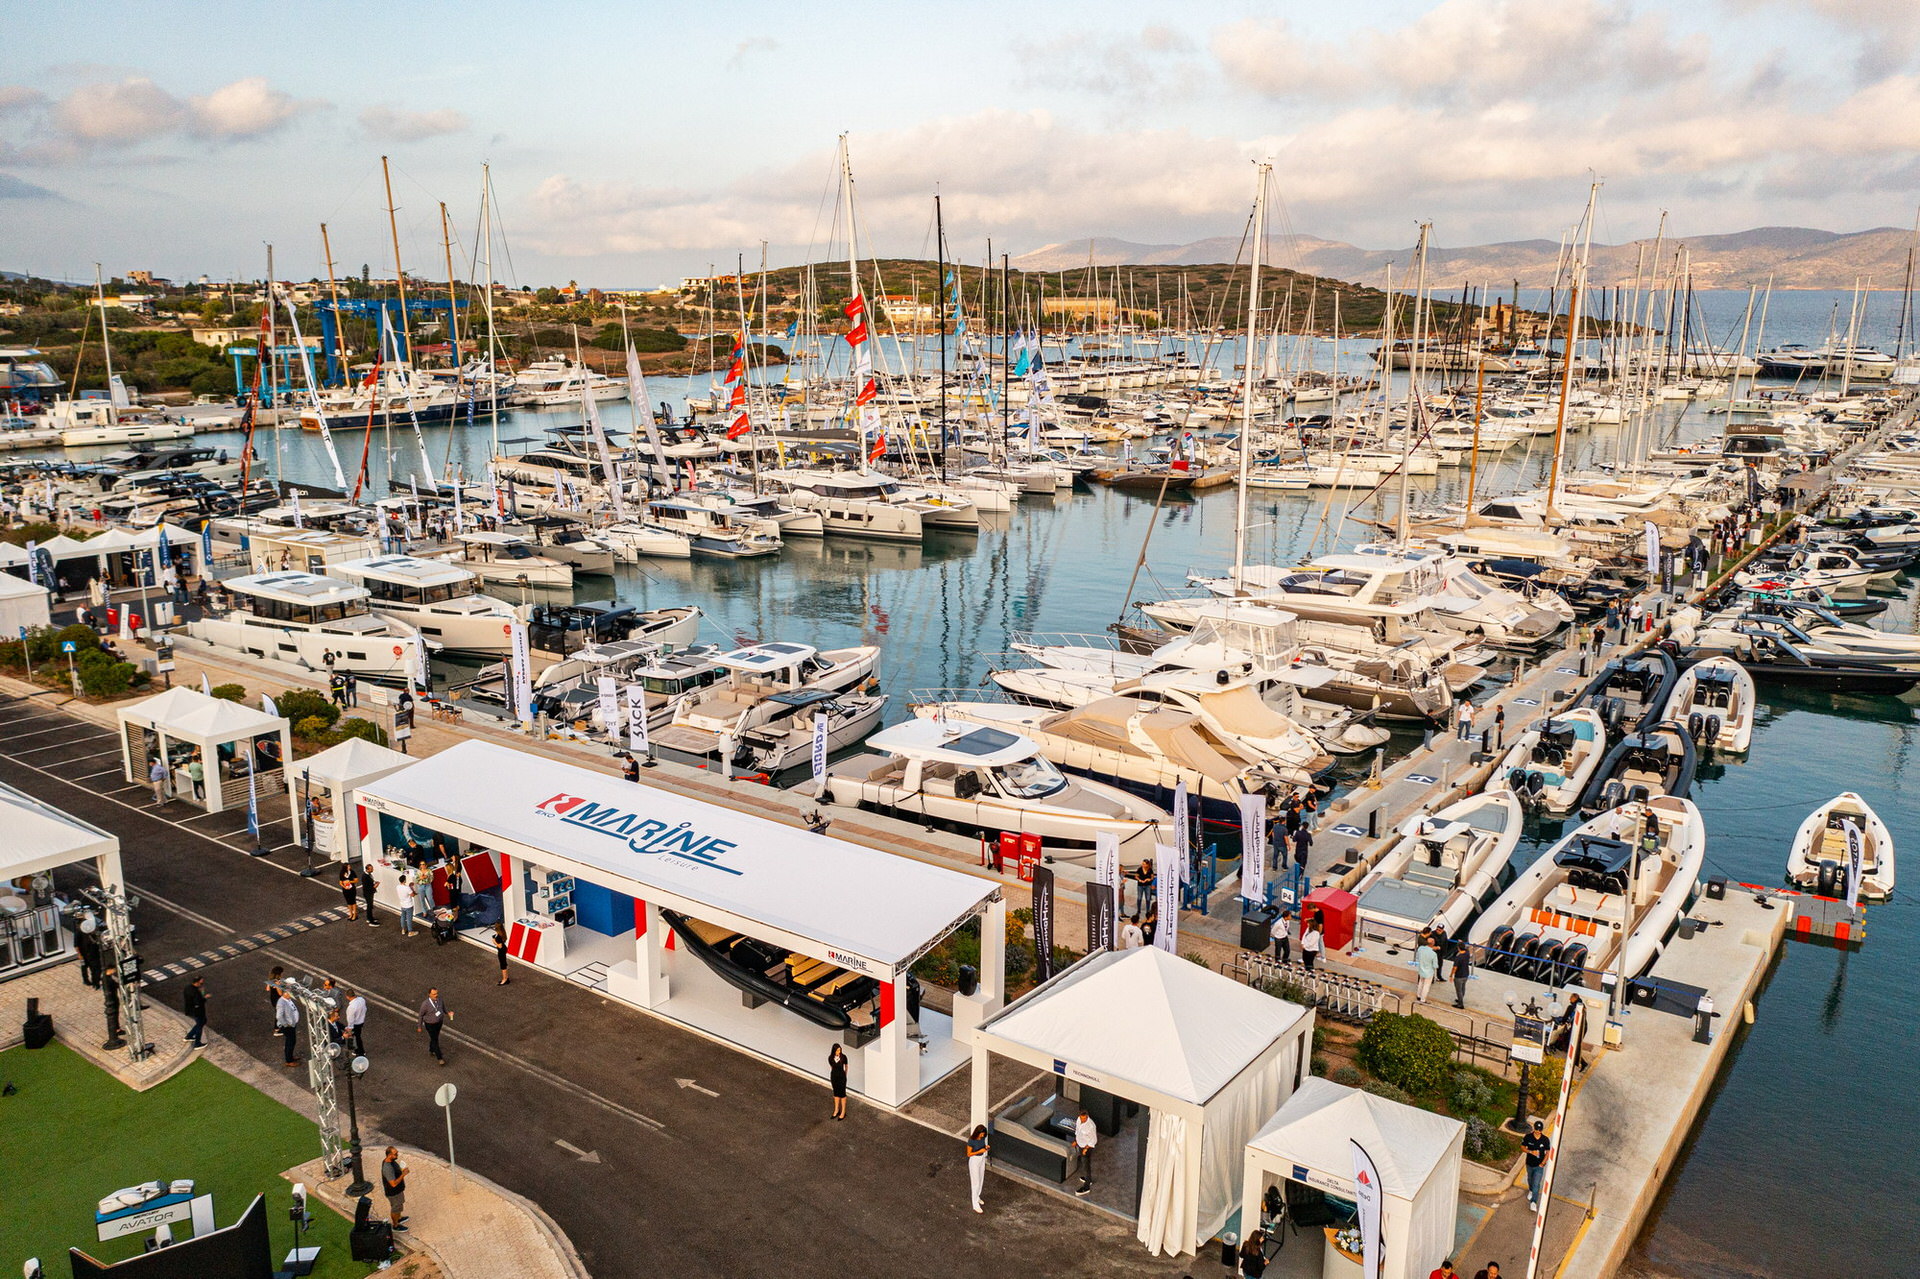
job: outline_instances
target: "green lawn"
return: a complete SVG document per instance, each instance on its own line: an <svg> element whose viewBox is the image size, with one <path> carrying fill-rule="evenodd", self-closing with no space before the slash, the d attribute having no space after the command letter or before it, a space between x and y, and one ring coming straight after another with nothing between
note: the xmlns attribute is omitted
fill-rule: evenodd
<svg viewBox="0 0 1920 1279"><path fill-rule="evenodd" d="M289 1184L278 1174L320 1153L314 1124L205 1061L195 1061L171 1079L144 1093L134 1091L56 1041L40 1051L15 1048L0 1054L0 1078L19 1090L0 1101L0 1275L19 1274L22 1260L38 1255L49 1277L68 1274L67 1249L78 1246L100 1260L120 1260L140 1252L142 1235L97 1242L94 1215L99 1199L119 1188L157 1179L193 1178L197 1193L212 1193L217 1225L231 1225L256 1194L265 1194L276 1265L291 1243ZM305 1242L322 1248L316 1276L366 1276L373 1267L348 1258L349 1222L313 1200L314 1225Z"/></svg>

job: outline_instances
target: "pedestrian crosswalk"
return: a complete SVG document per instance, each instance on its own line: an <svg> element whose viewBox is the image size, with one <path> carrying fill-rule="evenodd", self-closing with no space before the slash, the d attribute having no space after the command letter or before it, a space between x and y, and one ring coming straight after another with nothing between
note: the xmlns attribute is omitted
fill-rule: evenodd
<svg viewBox="0 0 1920 1279"><path fill-rule="evenodd" d="M177 961L145 970L142 976L145 983L151 985L198 970L219 962L252 952L322 926L348 918L345 908L337 907L298 918Z"/></svg>

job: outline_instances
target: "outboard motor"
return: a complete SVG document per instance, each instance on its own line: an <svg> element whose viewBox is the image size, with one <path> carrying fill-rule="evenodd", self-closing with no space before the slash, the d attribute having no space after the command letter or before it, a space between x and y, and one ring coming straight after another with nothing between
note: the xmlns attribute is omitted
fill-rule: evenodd
<svg viewBox="0 0 1920 1279"><path fill-rule="evenodd" d="M1528 779L1532 775L1525 768L1516 766L1508 771L1507 778L1509 788L1517 795L1523 796L1527 793Z"/></svg>
<svg viewBox="0 0 1920 1279"><path fill-rule="evenodd" d="M1599 807L1600 811L1608 811L1621 806L1626 800L1626 791L1623 783L1617 779L1610 779L1602 789Z"/></svg>
<svg viewBox="0 0 1920 1279"><path fill-rule="evenodd" d="M1590 951L1584 943L1570 942L1564 946L1560 956L1562 979L1558 984L1563 985L1576 981L1581 971L1585 969Z"/></svg>
<svg viewBox="0 0 1920 1279"><path fill-rule="evenodd" d="M1560 939L1546 938L1539 944L1535 978L1544 984L1555 987L1564 984L1565 978L1560 966L1564 943Z"/></svg>
<svg viewBox="0 0 1920 1279"><path fill-rule="evenodd" d="M1823 860L1818 864L1816 891L1821 896L1839 897L1844 895L1846 874L1842 866L1837 862L1830 860Z"/></svg>
<svg viewBox="0 0 1920 1279"><path fill-rule="evenodd" d="M1541 940L1537 934L1528 933L1519 935L1514 942L1513 949L1516 955L1510 970L1514 975L1529 979L1535 972Z"/></svg>
<svg viewBox="0 0 1920 1279"><path fill-rule="evenodd" d="M1707 717L1703 743L1709 745L1719 741L1722 727L1722 721L1720 717L1711 715Z"/></svg>
<svg viewBox="0 0 1920 1279"><path fill-rule="evenodd" d="M1514 949L1515 930L1510 926L1500 925L1494 929L1488 938L1483 966L1496 971L1511 971L1512 960L1511 956Z"/></svg>
<svg viewBox="0 0 1920 1279"><path fill-rule="evenodd" d="M1625 708L1623 698L1609 696L1603 699L1601 708L1602 718L1607 730L1611 734L1618 732L1624 716Z"/></svg>
<svg viewBox="0 0 1920 1279"><path fill-rule="evenodd" d="M1537 798L1543 793L1546 783L1543 775L1539 771L1528 770L1525 780L1527 791L1530 796Z"/></svg>
<svg viewBox="0 0 1920 1279"><path fill-rule="evenodd" d="M1687 719L1687 728L1689 736L1696 743L1702 743L1706 740L1701 733L1705 723L1705 717L1698 712L1692 712Z"/></svg>

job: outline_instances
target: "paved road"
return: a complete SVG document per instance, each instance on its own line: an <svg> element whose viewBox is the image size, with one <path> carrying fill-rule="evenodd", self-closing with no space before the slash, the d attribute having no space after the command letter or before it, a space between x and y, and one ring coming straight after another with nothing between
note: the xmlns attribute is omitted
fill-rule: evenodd
<svg viewBox="0 0 1920 1279"><path fill-rule="evenodd" d="M374 1009L365 1039L374 1064L359 1100L386 1133L430 1150L444 1150L444 1123L430 1097L441 1081L457 1081L456 1138L459 1161L540 1203L569 1235L596 1279L636 1276L941 1274L1001 1278L1009 1261L1048 1276L1175 1276L1195 1267L1152 1258L1111 1219L994 1177L985 1217L967 1211L964 1163L957 1141L907 1120L855 1103L845 1123L832 1123L825 1089L567 983L516 965L511 986L499 988L492 954L470 945L436 946L426 933L403 939L392 915L380 927L330 922L205 968L215 1029L267 1064L281 1060L261 985L271 964L335 977L367 992ZM304 856L289 844L285 798L261 810L272 857L251 859L244 813L207 815L177 803L155 811L147 789L123 783L113 734L62 713L45 698L0 700L0 779L119 835L127 878L147 903L137 913L143 967L152 970L341 903L331 877L298 878ZM443 1039L451 1065L437 1068L411 1020L429 982L440 986L454 1019ZM184 981L177 978L151 987L151 998L175 1004ZM555 1143L560 1139L601 1158L586 1164ZM677 1086L690 1077L717 1097Z"/></svg>

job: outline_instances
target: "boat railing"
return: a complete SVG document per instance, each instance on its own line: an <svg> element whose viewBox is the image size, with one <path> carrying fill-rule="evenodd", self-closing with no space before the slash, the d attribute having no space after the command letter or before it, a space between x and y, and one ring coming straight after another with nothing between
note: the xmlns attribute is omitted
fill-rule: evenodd
<svg viewBox="0 0 1920 1279"><path fill-rule="evenodd" d="M944 687L918 688L909 690L909 706L935 705L951 702L984 702L1005 705L1030 706L1032 702L998 688L977 687Z"/></svg>
<svg viewBox="0 0 1920 1279"><path fill-rule="evenodd" d="M1122 652L1119 638L1110 633L1052 632L1012 631L1008 636L1008 645L1011 650L1021 647L1042 648L1059 648L1063 647L1090 648L1116 652Z"/></svg>

